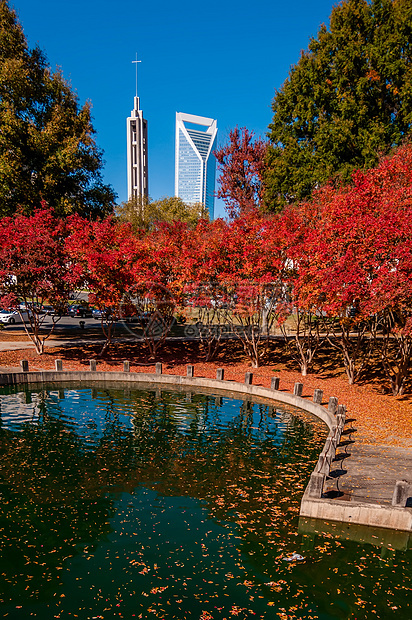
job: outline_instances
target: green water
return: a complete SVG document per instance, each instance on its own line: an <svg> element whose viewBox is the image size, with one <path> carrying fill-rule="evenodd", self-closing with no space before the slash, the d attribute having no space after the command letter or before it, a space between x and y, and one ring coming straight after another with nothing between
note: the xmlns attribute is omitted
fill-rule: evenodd
<svg viewBox="0 0 412 620"><path fill-rule="evenodd" d="M327 434L320 421L276 407L208 395L112 389L60 389L22 392L17 389L0 390L0 618L19 619L173 618L203 620L241 618L287 619L411 618L411 550L392 550L372 544L340 540L331 534L300 533L298 513L300 498ZM289 563L284 559L297 552L305 559Z"/></svg>

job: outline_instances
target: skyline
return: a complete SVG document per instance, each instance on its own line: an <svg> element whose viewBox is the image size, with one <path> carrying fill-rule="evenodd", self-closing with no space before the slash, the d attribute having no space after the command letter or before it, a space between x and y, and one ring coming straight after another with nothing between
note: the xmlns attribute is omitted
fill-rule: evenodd
<svg viewBox="0 0 412 620"><path fill-rule="evenodd" d="M280 88L287 77L291 66L299 60L301 50L306 49L311 36L315 37L322 22L329 24L329 16L335 3L330 0L318 0L315 6L296 0L292 8L276 1L256 1L251 12L249 2L230 0L223 4L214 0L208 2L207 9L193 6L188 0L182 0L177 8L162 0L150 5L123 0L116 4L116 12L109 0L72 0L69 8L52 0L35 3L30 0L10 0L10 4L16 11L31 48L37 43L45 53L52 69L60 67L63 75L77 93L81 104L90 99L97 144L104 152L104 180L112 185L120 202L127 200L127 171L126 120L133 105L136 86L136 52L138 57L138 95L148 126L149 194L154 199L174 195L175 151L175 116L177 111L218 119L220 145L225 142L230 128L245 126L264 138L272 116L271 103L276 89ZM222 201L215 200L215 217L226 216Z"/></svg>

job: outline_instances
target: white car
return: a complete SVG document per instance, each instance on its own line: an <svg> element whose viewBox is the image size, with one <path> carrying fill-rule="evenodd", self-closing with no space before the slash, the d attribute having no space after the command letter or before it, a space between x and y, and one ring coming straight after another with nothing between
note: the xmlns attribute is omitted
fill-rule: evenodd
<svg viewBox="0 0 412 620"><path fill-rule="evenodd" d="M13 325L11 324L22 323L22 318L27 321L28 315L27 311L9 310L0 310L0 322L3 323Z"/></svg>

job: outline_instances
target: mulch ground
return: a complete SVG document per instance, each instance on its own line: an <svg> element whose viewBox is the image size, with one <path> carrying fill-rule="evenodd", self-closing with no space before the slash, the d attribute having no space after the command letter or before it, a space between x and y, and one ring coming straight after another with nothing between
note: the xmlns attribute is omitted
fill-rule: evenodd
<svg viewBox="0 0 412 620"><path fill-rule="evenodd" d="M253 384L269 387L273 376L280 376L280 390L292 392L295 382L303 383L303 396L312 399L315 387L324 391L324 404L328 402L330 396L337 396L339 403L347 405L348 417L354 419L352 425L357 428L357 442L412 447L412 393L396 398L383 391L383 379L376 373L359 384L350 386L343 369L336 363L331 363L330 355L323 356L312 374L302 377L296 366L275 348L258 369L252 369L241 348L232 342L227 350L223 349L213 362L205 362L203 353L197 342L169 342L158 352L156 359L150 360L147 349L140 343L113 343L103 359L97 357L101 346L96 343L81 345L73 340L73 345L47 348L41 357L32 349L0 352L0 369L19 366L20 359L28 359L30 370L54 370L54 359L61 358L65 370L88 370L90 359L98 359L98 370L107 371L123 370L123 360L130 360L131 372L155 372L155 362L163 362L163 373L169 374L186 375L186 364L195 364L195 376L216 378L216 368L225 367L225 379L243 382L245 373L253 371ZM15 340L24 340L24 336L16 335Z"/></svg>

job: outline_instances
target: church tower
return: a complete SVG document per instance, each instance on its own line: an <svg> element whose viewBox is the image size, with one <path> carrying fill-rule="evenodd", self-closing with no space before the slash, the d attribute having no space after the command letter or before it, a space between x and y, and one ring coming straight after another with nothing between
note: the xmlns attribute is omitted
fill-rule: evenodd
<svg viewBox="0 0 412 620"><path fill-rule="evenodd" d="M147 121L143 117L143 113L140 107L140 99L137 95L137 87L134 99L134 108L131 112L131 116L127 118L127 159L128 199L144 197L148 197L148 157L147 148L148 144L147 133Z"/></svg>

